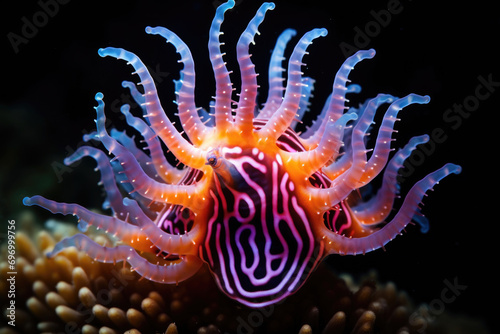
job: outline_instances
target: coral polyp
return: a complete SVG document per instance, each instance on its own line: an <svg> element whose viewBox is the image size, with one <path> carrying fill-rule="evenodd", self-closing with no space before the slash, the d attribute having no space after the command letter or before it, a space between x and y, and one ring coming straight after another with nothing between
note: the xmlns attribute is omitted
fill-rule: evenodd
<svg viewBox="0 0 500 334"><path fill-rule="evenodd" d="M258 88L257 75L249 50L267 11L275 8L273 3L264 3L241 35L236 50L241 78L239 94L235 94L221 47L221 27L225 12L236 4L231 0L218 8L211 26L208 46L215 79L215 99L206 110L195 104L195 77L194 60L188 47L174 32L162 27L146 27L146 33L161 37L177 49L183 68L175 84L176 102L183 133L179 131L162 108L153 79L143 62L133 52L111 47L99 49L99 56L124 60L141 80L137 83L123 82L143 112L143 118L134 116L126 104L121 109L129 126L143 137L146 147L141 149L125 132L106 129L104 94L96 93L97 130L83 139L101 142L111 159L105 152L90 146L82 146L64 162L70 164L84 157L92 157L96 162L107 197L103 207L112 211L112 216L95 213L76 204L59 203L39 196L24 199L24 205L38 205L54 213L76 215L81 232L93 226L115 237L121 244L111 247L100 245L84 234L77 234L60 241L47 256L52 257L68 247L77 247L98 262L128 262L132 269L145 278L157 282L174 284L192 277L206 262L220 288L230 297L250 307L260 307L275 303L297 291L322 259L331 254L363 254L382 247L398 235L412 220L427 228L427 221L420 213L419 204L426 192L447 175L460 172L460 166L448 164L427 176L413 186L396 214L391 214L398 191L397 173L416 146L427 141L427 136L414 137L408 144L391 156L394 128L399 112L408 105L429 103L429 97L411 94L401 98L382 93L355 108L347 108L346 95L360 92L360 86L349 83L349 75L357 63L375 56L375 50L362 50L347 59L335 76L332 91L315 123L301 134L295 131L294 122L305 114L315 81L302 73L303 59L312 41L327 35L327 29L312 29L300 38L290 55L286 72L282 67L286 46L297 32L287 29L279 37L270 59L267 101L260 109L257 102ZM366 146L376 112L383 105L388 105L376 135L373 150ZM383 183L376 193L365 200L359 189L369 184L379 173ZM179 168L168 162L161 144L166 146L184 168Z"/></svg>

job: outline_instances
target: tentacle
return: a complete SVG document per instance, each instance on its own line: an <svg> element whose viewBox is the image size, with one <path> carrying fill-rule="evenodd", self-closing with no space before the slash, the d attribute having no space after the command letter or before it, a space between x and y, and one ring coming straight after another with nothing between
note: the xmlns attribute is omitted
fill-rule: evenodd
<svg viewBox="0 0 500 334"><path fill-rule="evenodd" d="M413 215L412 221L413 221L419 225L421 230L421 233L426 233L428 232L430 228L430 224L428 219L424 216L418 213L414 216Z"/></svg>
<svg viewBox="0 0 500 334"><path fill-rule="evenodd" d="M349 73L353 70L356 64L357 64L363 60L372 58L375 56L375 52L374 48L369 50L361 50L357 52L346 60L338 71L334 79L332 97L330 104L328 108L329 117L335 120L339 118L344 112L346 108L345 105L346 100L345 96L348 91L347 85ZM354 88L356 91L358 87L355 86Z"/></svg>
<svg viewBox="0 0 500 334"><path fill-rule="evenodd" d="M327 117L328 109L331 102L332 96L334 94L330 94L327 98L321 112L308 128L300 136L303 141L307 139L316 134L317 138L321 138L319 136L321 132L317 132L321 125L323 120ZM352 84L347 86L346 94L353 93L357 93L361 92L361 86L356 84ZM313 147L317 147L317 141L321 139L309 139L306 143Z"/></svg>
<svg viewBox="0 0 500 334"><path fill-rule="evenodd" d="M189 231L184 234L176 234L166 233L161 229L151 220L146 216L135 201L125 198L123 203L127 206L130 212L131 221L140 227L141 233L158 249L169 254L192 255L198 256L198 246L202 241L205 235L206 227L200 224L196 225Z"/></svg>
<svg viewBox="0 0 500 334"><path fill-rule="evenodd" d="M127 149L134 157L140 165L145 170L148 175L154 175L157 173L152 168L148 168L151 163L151 159L142 149L137 147L134 136L127 135L126 131L119 131L114 128L110 128L110 136L117 141L123 146L127 148ZM98 135L91 139L101 141Z"/></svg>
<svg viewBox="0 0 500 334"><path fill-rule="evenodd" d="M124 131L119 131L115 128L110 128L110 136L124 146L134 157L147 174L151 176L156 174L153 168L150 168L151 159L142 149L138 148L135 142L135 138L133 136L131 137ZM88 142L92 140L97 141L101 141L101 139L96 131L83 135L83 141Z"/></svg>
<svg viewBox="0 0 500 334"><path fill-rule="evenodd" d="M327 166L322 169L323 173L331 180L335 179L341 174L348 170L351 167L353 158L352 149L352 133L355 126L350 126L352 127L348 127L344 133L344 139L343 154L333 163ZM350 111L361 116L371 100L367 100L357 108L350 108Z"/></svg>
<svg viewBox="0 0 500 334"><path fill-rule="evenodd" d="M166 39L167 43L171 43L175 48L182 58L179 62L183 63L184 67L180 73L180 79L175 82L178 110L179 108L179 117L183 127L188 137L195 146L199 146L206 137L210 135L209 130L200 118L195 103L195 70L192 55L187 45L173 32L163 27L146 27L147 34L159 35Z"/></svg>
<svg viewBox="0 0 500 334"><path fill-rule="evenodd" d="M323 137L319 145L316 149L310 151L294 152L281 152L282 159L287 165L287 170L292 170L307 179L314 173L319 170L332 159L335 159L335 155L337 154L342 143L342 138L344 131L344 129L348 121L356 119L357 115L350 113L346 113L338 120L336 122L330 121Z"/></svg>
<svg viewBox="0 0 500 334"><path fill-rule="evenodd" d="M228 9L233 8L235 4L234 0L229 0L229 1L221 5L217 8L216 13L211 25L209 35L209 41L208 45L210 58L215 77L216 87L214 114L216 126L217 130L223 133L232 125L232 113L231 109L232 95L232 84L229 76L230 72L227 70L220 47L224 43L221 43L219 38L222 33L220 28L224 18L224 14Z"/></svg>
<svg viewBox="0 0 500 334"><path fill-rule="evenodd" d="M385 94L380 94L369 101L360 118L353 130L351 140L352 140L351 149L352 161L351 165L344 178L350 182L355 182L365 173L366 158L367 160L366 154L368 151L365 145L365 137L368 130L373 121L376 111L380 105L391 102L395 99L393 96ZM387 161L383 161L382 169L385 165Z"/></svg>
<svg viewBox="0 0 500 334"><path fill-rule="evenodd" d="M136 86L133 82L127 81L123 81L122 83L122 87L124 88L128 88L134 101L141 107L144 113L147 113L147 111L144 107L145 102L146 102L145 98L143 94L139 92Z"/></svg>
<svg viewBox="0 0 500 334"><path fill-rule="evenodd" d="M125 132L126 131L121 132L115 129L111 129L111 137L127 149L139 164L147 176L157 181L161 180L152 166L150 165L151 161L150 157L145 154L147 153L136 147L134 139L129 137ZM122 190L128 193L131 198L140 203L143 210L151 217L155 217L157 214L156 210L151 209L151 205L154 201L141 195L137 192L135 192L134 187L127 177L120 163L113 158L109 163L110 163L116 182ZM97 132L84 135L84 141L95 140L102 141ZM164 206L164 203L159 204Z"/></svg>
<svg viewBox="0 0 500 334"><path fill-rule="evenodd" d="M95 226L98 230L102 229L108 234L115 236L127 244L141 251L149 252L151 244L147 239L145 235L138 226L127 223L117 218L103 215L93 212L77 204L65 203L56 202L37 195L30 198L26 196L23 200L23 204L27 206L36 205L46 209L54 214L59 213L65 215L72 215L78 217L78 228L83 232L87 231L89 226Z"/></svg>
<svg viewBox="0 0 500 334"><path fill-rule="evenodd" d="M123 199L123 204L127 213L127 217L123 220L116 218L95 213L76 204L61 203L49 200L41 196L34 196L30 198L26 197L23 201L24 205L37 205L46 209L54 214L59 213L65 215L72 215L78 217L78 227L83 233L87 230L89 226L94 226L98 230L104 230L107 234L112 235L128 245L133 247L137 250L143 252L152 252L152 249L157 249L166 253L179 255L198 255L198 244L203 240L204 230L204 226L196 226L191 230L189 234L179 235L175 235L167 233L158 228L144 213L135 201L127 198ZM127 223L128 218L134 225Z"/></svg>
<svg viewBox="0 0 500 334"><path fill-rule="evenodd" d="M81 146L73 154L64 160L64 164L68 166L87 156L93 158L97 163L96 171L100 171L101 177L100 184L103 185L106 195L106 199L102 207L105 209L111 208L115 216L122 220L126 220L128 213L127 208L123 206L123 198L117 186L112 168L108 158L103 151L96 148L87 146Z"/></svg>
<svg viewBox="0 0 500 334"><path fill-rule="evenodd" d="M365 167L365 171L361 179L359 180L360 184L364 184L377 175L382 170L386 163L391 150L390 146L392 133L395 132L394 128L394 124L397 119L398 112L410 104L427 104L430 100L430 96L422 96L415 94L410 94L405 97L393 102L386 112L384 118L380 127L374 150L370 158Z"/></svg>
<svg viewBox="0 0 500 334"><path fill-rule="evenodd" d="M247 27L240 37L237 46L237 58L241 73L242 85L236 115L235 122L239 129L244 134L250 134L253 130L253 124L254 112L256 108L257 86L257 74L255 71L255 66L252 62L249 52L249 44L255 44L254 39L256 34L259 34L258 27L262 22L267 11L274 9L275 5L272 3L263 3L252 20L249 23Z"/></svg>
<svg viewBox="0 0 500 334"><path fill-rule="evenodd" d="M397 152L387 165L384 174L381 188L378 191L370 200L361 203L351 207L351 214L361 223L367 225L377 224L385 220L391 212L394 202L394 200L399 191L399 186L397 182L398 170L402 167L404 162L418 145L425 143L429 140L429 135L421 135L423 136L413 137L406 146Z"/></svg>
<svg viewBox="0 0 500 334"><path fill-rule="evenodd" d="M324 118L325 119L328 109L328 107L332 97L331 93L327 98L321 112L312 123L300 136L302 142L310 149L316 147L319 141L323 137L319 137L321 132L318 132L318 130L323 123ZM311 138L311 136L315 136L315 138Z"/></svg>
<svg viewBox="0 0 500 334"><path fill-rule="evenodd" d="M347 86L346 94L351 93L360 93L362 91L362 87L360 85L356 84L351 84Z"/></svg>
<svg viewBox="0 0 500 334"><path fill-rule="evenodd" d="M200 118L204 122L205 126L212 128L216 125L215 124L213 114L212 114L204 108L199 108L198 111ZM212 106L213 101L211 101L209 106L209 110L212 110L213 108L213 104Z"/></svg>
<svg viewBox="0 0 500 334"><path fill-rule="evenodd" d="M138 57L134 54L119 48L109 48L99 49L99 54L101 57L110 56L119 59L125 60L133 66L140 78L145 91L144 97L146 102L142 106L148 111L144 116L149 118L151 126L155 132L163 141L172 152L181 162L190 167L199 169L202 168L205 162L205 153L203 150L196 148L185 139L181 135L166 116L160 103L154 82L146 67Z"/></svg>
<svg viewBox="0 0 500 334"><path fill-rule="evenodd" d="M306 54L306 48L311 44L313 40L321 36L326 36L328 30L324 29L314 29L303 36L297 44L293 51L289 61L287 85L284 98L282 103L276 112L272 116L263 128L259 130L263 138L275 141L281 136L290 125L294 118L298 110L302 92L302 74L301 69L303 56Z"/></svg>
<svg viewBox="0 0 500 334"><path fill-rule="evenodd" d="M181 170L170 164L166 159L162 149L161 144L156 135L146 123L141 119L133 116L129 111L129 105L123 105L121 111L125 116L128 124L141 133L146 143L151 155L151 161L156 172L165 182L170 184L177 183L181 180L184 175L186 170Z"/></svg>
<svg viewBox="0 0 500 334"><path fill-rule="evenodd" d="M57 243L53 250L46 255L49 257L53 257L66 248L70 247L74 247L84 252L95 261L106 263L115 263L121 261L126 261L131 265L131 269L135 271L142 277L152 281L168 284L176 284L194 275L199 269L203 263L196 255L181 256L177 261L165 261L158 258L157 264L155 265L139 255L134 248L128 246L122 245L114 247L107 247L101 246L92 240L88 236L81 234L76 234Z"/></svg>
<svg viewBox="0 0 500 334"><path fill-rule="evenodd" d="M315 81L314 79L308 77L304 77L302 80L303 83L301 99L299 105L299 109L295 118L294 121L297 121L297 125L302 122L303 116L304 116L307 111L308 113L310 103L310 99L313 95L312 93L314 89L314 85Z"/></svg>
<svg viewBox="0 0 500 334"><path fill-rule="evenodd" d="M284 54L286 46L292 37L296 35L296 31L293 29L287 29L281 33L277 40L276 45L271 55L268 74L269 89L268 96L263 108L256 118L269 119L279 107L281 105L285 88L283 85L284 80L283 73L286 70L282 67L282 63L285 59Z"/></svg>
<svg viewBox="0 0 500 334"><path fill-rule="evenodd" d="M458 174L461 170L460 166L452 164L447 164L440 169L430 174L413 186L406 197L400 210L392 220L380 229L365 237L357 238L348 238L331 231L326 226L314 225L317 235L321 235L325 244L325 250L330 254L354 255L368 252L382 247L397 236L401 232L417 213L419 204L426 192L430 189L442 179L451 173Z"/></svg>
<svg viewBox="0 0 500 334"><path fill-rule="evenodd" d="M329 118L335 120L339 119L346 109L349 109L345 105L346 100L345 97L348 91L347 87L348 77L351 71L357 63L365 59L372 59L375 55L375 50L371 49L369 50L361 50L347 59L343 64L337 73L334 80L332 94L326 111L326 115L322 118L322 122L315 134L304 140L304 145L310 148L315 147L315 144L319 143L325 130L326 124ZM355 90L360 86L355 86Z"/></svg>
<svg viewBox="0 0 500 334"><path fill-rule="evenodd" d="M195 206L201 203L196 203L190 198L196 193L196 185L177 185L160 183L147 176L129 151L116 141L116 140L109 136L105 128L105 121L103 95L102 93L96 93L96 99L98 106L96 107L97 115L96 123L99 137L104 146L119 160L124 172L136 191L143 196L155 200L160 200L166 203L183 205L192 209L196 210Z"/></svg>
<svg viewBox="0 0 500 334"><path fill-rule="evenodd" d="M352 153L352 162L349 169L335 179L329 189L321 189L317 196L328 205L333 206L342 200L353 190L359 188L367 183L383 169L387 162L390 151L391 134L394 132L393 127L396 120L397 113L406 106L412 103L425 103L429 100L427 96L420 96L411 94L406 97L395 101L390 105L386 113L378 134L376 147L368 164L365 157L367 152L364 141L364 136L371 122L372 115L381 103L388 101L392 98L387 95L380 95L369 102L365 112L367 116L365 122L358 122L353 134Z"/></svg>

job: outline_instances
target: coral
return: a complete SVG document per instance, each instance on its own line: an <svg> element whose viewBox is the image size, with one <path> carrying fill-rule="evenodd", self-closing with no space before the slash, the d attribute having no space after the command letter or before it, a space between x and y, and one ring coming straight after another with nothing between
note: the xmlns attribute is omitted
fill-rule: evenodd
<svg viewBox="0 0 500 334"><path fill-rule="evenodd" d="M56 232L31 228L22 228L27 232L18 232L16 236L16 326L0 327L0 333L220 333L333 333L437 333L431 329L440 327L427 321L424 306L419 311L420 317L409 318L415 309L406 293L398 291L394 283L377 283L376 276L369 275L357 286L348 275L342 278L337 277L325 265L321 265L301 291L277 304L257 309L250 309L228 298L216 286L206 266L192 278L175 286L156 283L143 279L122 263L110 264L95 262L84 253L72 248L66 249L53 258L48 258L43 254L50 251L58 240L74 231L66 225L52 222ZM8 287L6 283L8 266L6 261L0 263L0 294L6 297ZM94 234L90 237L100 244L114 243L104 235ZM2 309L6 307L7 300L2 299ZM2 320L9 321L4 315Z"/></svg>

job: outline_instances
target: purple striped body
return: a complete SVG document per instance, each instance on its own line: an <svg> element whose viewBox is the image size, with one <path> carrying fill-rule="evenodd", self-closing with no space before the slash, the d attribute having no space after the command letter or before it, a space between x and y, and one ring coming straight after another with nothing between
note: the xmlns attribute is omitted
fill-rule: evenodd
<svg viewBox="0 0 500 334"><path fill-rule="evenodd" d="M284 169L280 156L275 157L269 156L256 148L243 149L239 147L223 149L224 158L234 167L233 184L227 184L223 178L219 177L214 178L214 186L210 193L214 205L208 217L208 229L202 252L203 258L208 264L215 275L221 289L233 298L253 306L263 306L277 301L289 295L300 287L322 256L322 250L316 240L310 226L308 215L301 206L295 194L295 187L288 173Z"/></svg>

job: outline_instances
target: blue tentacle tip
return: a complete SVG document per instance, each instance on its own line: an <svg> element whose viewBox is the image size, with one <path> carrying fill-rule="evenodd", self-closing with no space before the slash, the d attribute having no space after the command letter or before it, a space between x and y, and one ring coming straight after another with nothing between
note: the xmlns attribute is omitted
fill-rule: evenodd
<svg viewBox="0 0 500 334"><path fill-rule="evenodd" d="M452 163L448 163L447 166L449 170L450 173L459 174L462 172L462 167L459 165L454 164Z"/></svg>
<svg viewBox="0 0 500 334"><path fill-rule="evenodd" d="M317 31L318 31L318 35L323 37L327 36L328 32L329 31L325 28L318 28Z"/></svg>
<svg viewBox="0 0 500 334"><path fill-rule="evenodd" d="M107 56L106 49L107 48L99 48L98 51L98 55L102 57L106 57Z"/></svg>
<svg viewBox="0 0 500 334"><path fill-rule="evenodd" d="M367 50L361 50L359 51L354 55L358 54L363 57L372 58L376 55L376 50L372 48Z"/></svg>
<svg viewBox="0 0 500 334"><path fill-rule="evenodd" d="M166 29L165 28L160 26L158 27L154 27L148 26L145 28L145 32L148 34L150 34L155 35L160 33L158 32L162 29Z"/></svg>
<svg viewBox="0 0 500 334"><path fill-rule="evenodd" d="M268 3L264 3L263 6L265 6L266 9L273 10L275 9L275 3L271 2L266 2Z"/></svg>
<svg viewBox="0 0 500 334"><path fill-rule="evenodd" d="M429 220L424 216L417 214L411 219L415 222L420 226L421 233L425 233L424 234L428 232L430 228Z"/></svg>
<svg viewBox="0 0 500 334"><path fill-rule="evenodd" d="M22 201L24 203L22 204L26 206L30 206L32 205L31 200L31 198L29 197L24 197Z"/></svg>

